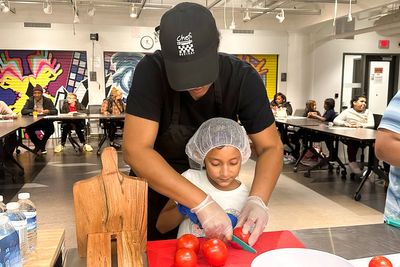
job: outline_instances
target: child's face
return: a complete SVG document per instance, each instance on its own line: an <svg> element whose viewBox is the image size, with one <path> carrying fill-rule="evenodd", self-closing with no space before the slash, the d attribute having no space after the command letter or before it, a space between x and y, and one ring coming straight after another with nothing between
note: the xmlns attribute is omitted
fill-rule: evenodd
<svg viewBox="0 0 400 267"><path fill-rule="evenodd" d="M217 189L222 190L232 190L238 187L239 183L235 179L238 175L240 170L241 164L241 155L238 149L234 147L230 146L225 146L212 149L207 154L204 160L206 168L207 175L209 180Z"/></svg>

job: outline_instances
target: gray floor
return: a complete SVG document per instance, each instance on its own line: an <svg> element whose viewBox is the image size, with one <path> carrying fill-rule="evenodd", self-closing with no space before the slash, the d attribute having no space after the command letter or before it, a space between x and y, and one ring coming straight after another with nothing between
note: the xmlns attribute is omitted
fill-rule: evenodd
<svg viewBox="0 0 400 267"><path fill-rule="evenodd" d="M355 202L352 198L359 181L343 180L336 173L330 174L326 171L320 170L313 172L310 178L304 177L301 171L294 173L292 169L293 165L285 165L284 169L270 203L271 217L269 225L269 230L286 229L300 229L359 224L377 223L381 221L385 198L385 190L380 182L368 181L362 191L362 198L360 202ZM40 228L63 228L66 232L66 248L76 247L72 187L75 181L95 176L101 168L100 159L95 152L76 153L71 147L66 147L64 152L57 154L53 153L52 148L54 141L50 141L48 145L48 155L37 157L23 150L21 154L16 156L25 168L25 175L17 178L17 183L13 183L9 175L0 172L0 192L4 197L5 203L14 200L19 192L29 192L38 209L38 222ZM251 186L254 161L243 167L242 179ZM122 153L118 152L120 171L128 173L129 169L122 160ZM92 140L92 144L95 149L97 140ZM311 217L315 213L316 217Z"/></svg>

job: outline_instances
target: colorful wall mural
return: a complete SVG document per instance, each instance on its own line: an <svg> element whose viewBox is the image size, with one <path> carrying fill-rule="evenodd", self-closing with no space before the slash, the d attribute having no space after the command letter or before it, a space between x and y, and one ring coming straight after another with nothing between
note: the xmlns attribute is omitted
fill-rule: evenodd
<svg viewBox="0 0 400 267"><path fill-rule="evenodd" d="M104 52L105 83L106 84L105 97L109 97L108 96L112 87L116 87L122 90L124 94L124 98L126 98L130 88L134 71L137 64L144 55L144 54L128 52ZM260 75L265 85L268 97L271 100L277 91L277 79L278 55L235 55L240 59L250 63L257 71Z"/></svg>
<svg viewBox="0 0 400 267"><path fill-rule="evenodd" d="M20 112L28 98L32 95L33 88L37 85L43 86L44 91L44 95L52 99L56 106L59 107L59 101L65 99L68 92L75 92L82 103L86 106L88 103L87 57L86 52L82 51L57 51L35 50L0 50L0 100L5 101L16 113Z"/></svg>
<svg viewBox="0 0 400 267"><path fill-rule="evenodd" d="M145 54L130 52L104 52L104 62L105 84L105 98L109 97L108 96L113 86L123 91L124 99L125 101L130 89L136 65L137 65L144 55Z"/></svg>
<svg viewBox="0 0 400 267"><path fill-rule="evenodd" d="M266 87L267 95L270 101L272 100L274 95L277 93L277 83L278 61L278 55L235 55L240 59L244 61L249 62L257 71L260 75Z"/></svg>

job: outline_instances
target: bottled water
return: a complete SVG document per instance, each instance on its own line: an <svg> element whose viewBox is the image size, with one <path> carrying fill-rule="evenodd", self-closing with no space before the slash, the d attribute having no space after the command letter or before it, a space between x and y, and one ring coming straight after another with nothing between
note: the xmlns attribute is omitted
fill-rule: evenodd
<svg viewBox="0 0 400 267"><path fill-rule="evenodd" d="M28 193L19 193L18 196L20 207L19 209L25 216L27 220L27 229L28 247L28 251L31 252L35 250L36 249L37 237L37 215L36 208L34 204L30 199L30 194Z"/></svg>
<svg viewBox="0 0 400 267"><path fill-rule="evenodd" d="M19 241L18 233L11 224L8 217L4 215L0 215L0 266L9 267L20 267L22 266L20 254Z"/></svg>
<svg viewBox="0 0 400 267"><path fill-rule="evenodd" d="M21 257L22 261L27 254L27 221L25 215L19 210L19 206L20 206L18 202L11 202L6 205L7 212L7 215L12 225L18 233L19 239L19 244Z"/></svg>
<svg viewBox="0 0 400 267"><path fill-rule="evenodd" d="M3 201L3 197L4 196L0 195L0 215L7 215L5 214L6 210L6 206Z"/></svg>

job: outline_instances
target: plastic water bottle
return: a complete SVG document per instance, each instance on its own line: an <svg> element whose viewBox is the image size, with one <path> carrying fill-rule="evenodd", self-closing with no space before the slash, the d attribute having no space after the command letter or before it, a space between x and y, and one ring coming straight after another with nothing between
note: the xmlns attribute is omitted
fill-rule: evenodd
<svg viewBox="0 0 400 267"><path fill-rule="evenodd" d="M30 193L19 193L18 196L20 207L19 209L25 216L27 220L27 229L28 247L28 251L31 252L35 250L36 249L37 239L37 215L36 208L34 204L30 199Z"/></svg>
<svg viewBox="0 0 400 267"><path fill-rule="evenodd" d="M6 210L6 206L3 201L3 197L4 196L0 195L0 216L3 215L7 215L5 214Z"/></svg>
<svg viewBox="0 0 400 267"><path fill-rule="evenodd" d="M26 258L27 252L27 221L25 216L19 209L20 204L17 202L11 202L6 205L7 213L8 218L9 218L12 225L18 233L19 239L19 243L21 258L23 260L25 256Z"/></svg>
<svg viewBox="0 0 400 267"><path fill-rule="evenodd" d="M19 243L19 237L17 232L10 222L9 218L5 215L1 215L0 218L0 266L9 267L22 267L20 252Z"/></svg>

